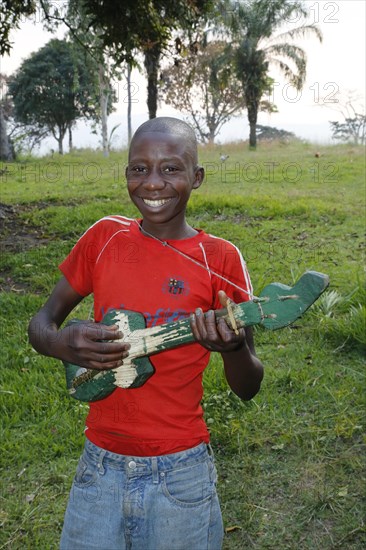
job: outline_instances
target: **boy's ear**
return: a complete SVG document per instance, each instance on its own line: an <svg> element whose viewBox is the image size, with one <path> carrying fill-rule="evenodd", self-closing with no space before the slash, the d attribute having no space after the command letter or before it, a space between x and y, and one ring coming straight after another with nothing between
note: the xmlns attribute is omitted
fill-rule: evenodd
<svg viewBox="0 0 366 550"><path fill-rule="evenodd" d="M192 189L196 189L199 188L203 181L205 173L204 172L204 168L202 167L197 167L195 171L195 179L192 186Z"/></svg>

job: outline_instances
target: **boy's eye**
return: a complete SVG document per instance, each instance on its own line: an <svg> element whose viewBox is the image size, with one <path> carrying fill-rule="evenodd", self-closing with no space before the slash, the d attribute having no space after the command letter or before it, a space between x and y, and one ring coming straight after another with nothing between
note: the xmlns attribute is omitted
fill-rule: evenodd
<svg viewBox="0 0 366 550"><path fill-rule="evenodd" d="M168 166L164 168L163 171L169 173L173 173L178 171L178 168L174 166Z"/></svg>
<svg viewBox="0 0 366 550"><path fill-rule="evenodd" d="M145 173L147 170L147 168L143 166L133 166L129 168L129 171L133 173Z"/></svg>

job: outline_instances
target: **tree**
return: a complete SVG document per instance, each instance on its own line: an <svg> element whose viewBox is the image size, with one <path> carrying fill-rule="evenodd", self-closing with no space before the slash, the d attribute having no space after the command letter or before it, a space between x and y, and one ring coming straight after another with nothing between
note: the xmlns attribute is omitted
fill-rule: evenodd
<svg viewBox="0 0 366 550"><path fill-rule="evenodd" d="M98 100L98 76L93 65L85 54L72 43L60 40L54 39L24 61L9 83L9 90L14 102L14 119L23 124L52 134L58 143L59 154L63 154L63 141L66 131L70 132L76 121L81 118L99 120L100 115Z"/></svg>
<svg viewBox="0 0 366 550"><path fill-rule="evenodd" d="M132 52L136 50L143 52L144 56L144 64L148 81L148 95L147 102L149 114L149 118L154 118L157 112L158 92L158 75L161 56L166 49L174 29L185 27L190 29L199 23L200 17L211 10L213 0L176 0L172 2L168 0L126 0L122 2L115 2L115 0L83 0L83 9L90 20L90 26L99 36L104 48L108 48L116 64L126 60L130 65L134 63Z"/></svg>
<svg viewBox="0 0 366 550"><path fill-rule="evenodd" d="M352 143L356 145L360 144L363 145L366 143L366 118L364 106L355 92L351 90L347 90L340 98L335 100L330 104L325 102L322 104L343 115L343 121L330 121L332 136L333 139Z"/></svg>
<svg viewBox="0 0 366 550"><path fill-rule="evenodd" d="M61 20L68 25L70 38L82 48L89 59L90 64L95 66L98 75L99 93L99 107L101 127L103 155L107 157L109 153L108 124L108 116L112 110L112 104L116 99L116 95L111 87L111 78L113 76L118 78L120 71L119 67L110 63L110 59L108 53L105 49L97 31L91 29L91 20L85 11L83 0L68 0L68 6L66 17L60 18L59 14L57 10L53 10L51 5L48 6L47 16L51 28Z"/></svg>
<svg viewBox="0 0 366 550"><path fill-rule="evenodd" d="M232 35L231 49L237 76L241 83L247 107L250 129L249 144L251 148L256 148L256 129L259 106L262 96L268 89L269 67L276 67L297 90L302 89L306 78L306 53L302 48L292 43L292 40L309 34L315 35L321 42L322 35L318 27L314 24L303 24L299 26L275 35L283 26L284 22L293 20L299 17L306 18L309 14L309 9L299 0L252 0L248 2L226 2L230 15L229 19Z"/></svg>
<svg viewBox="0 0 366 550"><path fill-rule="evenodd" d="M268 126L258 125L257 123L257 141L269 141L278 140L286 142L297 139L294 133Z"/></svg>
<svg viewBox="0 0 366 550"><path fill-rule="evenodd" d="M214 41L206 44L202 37L195 49L187 49L180 58L176 58L171 66L162 71L160 88L163 100L167 103L190 117L200 140L204 143L209 142L213 143L216 136L224 123L244 109L245 105L240 82L235 75L226 52L226 43L221 41Z"/></svg>
<svg viewBox="0 0 366 550"><path fill-rule="evenodd" d="M363 145L365 144L366 134L366 118L365 114L357 113L355 112L353 117L344 119L344 122L334 121L330 121L331 128L332 132L332 139L338 140L346 142L350 142L356 145L360 144Z"/></svg>

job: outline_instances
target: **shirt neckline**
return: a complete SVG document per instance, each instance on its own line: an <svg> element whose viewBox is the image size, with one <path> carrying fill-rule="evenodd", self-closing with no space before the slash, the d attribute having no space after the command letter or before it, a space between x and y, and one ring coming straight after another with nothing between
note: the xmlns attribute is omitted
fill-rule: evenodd
<svg viewBox="0 0 366 550"><path fill-rule="evenodd" d="M167 243L177 248L190 248L195 245L201 242L205 234L203 230L198 228L193 228L198 232L194 236L182 239L163 239L151 237L145 234L141 230L142 218L137 218L139 219L134 220L133 227L133 231L138 234L140 238L146 242L152 243L156 243L156 245L164 246L164 243Z"/></svg>

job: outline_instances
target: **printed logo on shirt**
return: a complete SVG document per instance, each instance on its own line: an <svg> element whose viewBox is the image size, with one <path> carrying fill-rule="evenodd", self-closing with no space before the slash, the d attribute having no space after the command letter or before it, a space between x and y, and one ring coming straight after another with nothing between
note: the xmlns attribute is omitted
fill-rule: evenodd
<svg viewBox="0 0 366 550"><path fill-rule="evenodd" d="M172 296L178 298L189 294L189 283L181 279L174 277L168 277L164 282L162 288L162 293L168 293Z"/></svg>

